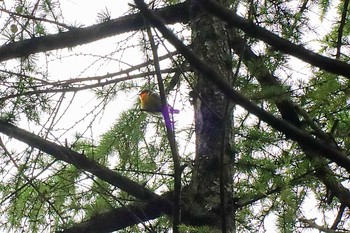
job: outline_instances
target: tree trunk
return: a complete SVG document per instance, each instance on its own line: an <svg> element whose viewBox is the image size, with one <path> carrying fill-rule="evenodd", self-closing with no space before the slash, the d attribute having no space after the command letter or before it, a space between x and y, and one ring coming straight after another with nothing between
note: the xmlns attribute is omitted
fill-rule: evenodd
<svg viewBox="0 0 350 233"><path fill-rule="evenodd" d="M195 122L196 147L195 160L190 190L186 193L188 202L186 206L196 213L211 214L217 223L216 227L232 232L234 231L234 205L230 197L232 197L232 164L234 156L232 148L233 144L233 137L232 118L233 104L229 102L226 98L213 84L202 77L198 72L193 83L193 98ZM227 38L227 31L224 24L201 9L200 3L194 0L191 3L191 17L192 43L194 52L203 60L217 69L229 82L233 83L232 66L232 59Z"/></svg>

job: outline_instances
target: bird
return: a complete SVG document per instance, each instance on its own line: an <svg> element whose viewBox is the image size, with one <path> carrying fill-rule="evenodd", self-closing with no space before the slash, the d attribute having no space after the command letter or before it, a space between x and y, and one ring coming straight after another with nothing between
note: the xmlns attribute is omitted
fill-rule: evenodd
<svg viewBox="0 0 350 233"><path fill-rule="evenodd" d="M139 93L140 102L141 108L140 106L141 111L143 111L156 115L164 114L164 109L161 104L161 100L160 96L156 93L152 92L151 90L145 89ZM180 111L174 108L168 104L167 107L170 114L178 114Z"/></svg>

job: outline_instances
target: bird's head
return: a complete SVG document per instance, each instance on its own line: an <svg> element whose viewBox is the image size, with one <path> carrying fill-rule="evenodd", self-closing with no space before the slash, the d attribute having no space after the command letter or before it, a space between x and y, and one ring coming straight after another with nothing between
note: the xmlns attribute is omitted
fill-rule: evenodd
<svg viewBox="0 0 350 233"><path fill-rule="evenodd" d="M145 89L143 90L139 93L139 97L140 99L144 99L144 97L152 93L149 89Z"/></svg>

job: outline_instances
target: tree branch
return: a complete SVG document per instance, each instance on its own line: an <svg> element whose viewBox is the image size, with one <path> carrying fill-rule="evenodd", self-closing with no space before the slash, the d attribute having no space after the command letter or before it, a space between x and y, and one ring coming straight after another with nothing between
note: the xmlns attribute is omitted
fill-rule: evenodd
<svg viewBox="0 0 350 233"><path fill-rule="evenodd" d="M345 233L345 231L338 231L327 228L316 224L313 219L311 219L299 218L299 221L305 224L307 228L314 228L322 232L331 233Z"/></svg>
<svg viewBox="0 0 350 233"><path fill-rule="evenodd" d="M58 49L66 48L88 43L111 36L112 36L140 29L144 27L144 22L141 14L138 13L125 16L103 23L83 28L75 28L65 32L25 40L4 45L0 47L0 62L19 57L24 57L35 53ZM188 22L188 12L183 8L186 8L186 2L172 6L166 7L156 10L163 18L165 23L170 24L181 22Z"/></svg>
<svg viewBox="0 0 350 233"><path fill-rule="evenodd" d="M29 39L4 45L0 47L0 62L19 57L27 56L31 54L70 47L93 42L104 38L140 29L144 27L144 23L141 15L139 13L125 16L103 23L83 28L74 28L69 31L41 37ZM296 57L310 64L330 72L350 77L350 65L344 62L329 58L306 49L303 46L294 44L280 37L265 29L254 24L250 21L238 16L231 11L217 3L210 1L203 1L203 5L209 11L227 22L232 26L239 28L245 32L250 36L260 39L281 51ZM170 24L184 22L188 22L189 18L188 7L187 3L182 3L155 10L162 19L163 23Z"/></svg>
<svg viewBox="0 0 350 233"><path fill-rule="evenodd" d="M4 97L0 97L0 103L9 99L15 98L21 96L28 96L40 94L57 93L77 92L84 90L90 90L94 88L99 88L104 87L109 85L140 78L144 78L145 76L154 75L156 71L147 71L149 72L138 73L140 74L128 75L128 74L124 77L117 78L103 81L103 80L114 76L114 74L108 74L101 76L95 76L84 78L78 79L80 78L69 80L64 80L48 84L45 86L41 87L41 89L6 95ZM177 68L170 68L162 70L161 69L161 73L173 73L177 71ZM97 81L93 84L85 84L82 82L87 82L90 81ZM184 70L189 70L189 67L185 67ZM79 82L83 83L75 84Z"/></svg>
<svg viewBox="0 0 350 233"><path fill-rule="evenodd" d="M164 213L171 215L172 211L172 206L164 199L158 199L144 204L140 204L122 207L111 210L97 215L86 221L79 223L75 224L71 227L57 232L64 233L79 233L83 232L87 233L100 232L100 233L107 232L111 232L126 228L126 227L157 218Z"/></svg>
<svg viewBox="0 0 350 233"><path fill-rule="evenodd" d="M165 95L165 90L162 77L159 63L159 59L157 51L157 47L154 40L152 35L151 28L147 26L147 32L149 39L153 55L154 65L161 99L161 105L164 106L162 113L165 123L167 136L169 143L173 160L174 168L174 195L173 226L173 233L179 233L179 225L181 222L181 177L180 158L177 147L176 142L174 128L174 123L170 119L169 111L167 106L168 106Z"/></svg>
<svg viewBox="0 0 350 233"><path fill-rule="evenodd" d="M343 203L350 208L350 194L349 190L342 185L339 181L334 178L335 176L325 161L314 153L301 144L299 145L303 150L306 156L312 159L312 161L316 161L316 165L315 176L326 186L328 190L332 190L332 193ZM275 100L275 103L281 114L283 119L288 121L298 127L300 127L301 123L298 117L297 112L299 113L298 106L293 103L288 95L284 94L282 97ZM244 41L236 36L234 38L231 42L232 47L235 52L242 57L245 63L250 63L263 64L260 58L246 45ZM283 88L279 81L277 77L273 76L265 66L259 67L259 72L256 74L250 70L251 66L247 66L249 70L256 78L262 87L263 88L267 86L270 87ZM333 143L330 137L330 135L317 128L316 135L319 139ZM322 167L316 167L320 164L326 164ZM243 52L241 48L245 48Z"/></svg>
<svg viewBox="0 0 350 233"><path fill-rule="evenodd" d="M283 91L283 87L276 76L272 75L267 68L263 66L263 62L261 58L254 53L248 46L243 39L238 37L235 32L232 39L231 38L230 44L235 53L241 57L242 57L243 61L246 65L251 74L256 78L262 87L262 88L274 86L279 88ZM289 95L282 93L280 98L276 98L275 102L276 106L281 114L282 118L287 121L300 128L301 123L294 105L290 100ZM258 72L254 72L251 68L250 63L259 64Z"/></svg>
<svg viewBox="0 0 350 233"><path fill-rule="evenodd" d="M82 169L92 174L114 186L141 200L148 201L155 200L160 198L160 196L147 189L133 181L117 173L98 163L93 160L88 158L84 155L71 150L69 148L55 144L36 135L25 130L19 128L11 124L4 121L5 120L0 120L0 132L10 137L14 138L27 144L32 147L36 148L52 156L58 160L64 161L73 165L78 169Z"/></svg>
<svg viewBox="0 0 350 233"><path fill-rule="evenodd" d="M338 225L340 222L343 216L346 206L345 204L341 203L340 207L339 208L338 213L330 229L334 229L333 230L337 229Z"/></svg>
<svg viewBox="0 0 350 233"><path fill-rule="evenodd" d="M23 18L29 19L34 21L38 21L45 22L56 25L60 27L62 27L68 29L72 29L73 27L66 25L66 24L44 18L40 18L30 15L26 15L15 12L12 12L8 10L1 8L0 7L0 11L8 14L13 17L13 16L17 16Z"/></svg>
<svg viewBox="0 0 350 233"><path fill-rule="evenodd" d="M341 54L342 39L344 27L346 22L346 16L348 11L349 1L350 0L345 0L344 3L343 9L342 11L342 15L338 31L337 44L336 49L337 47L336 58L337 59L339 59Z"/></svg>
<svg viewBox="0 0 350 233"><path fill-rule="evenodd" d="M136 224L154 219L164 214L168 216L172 216L173 210L173 206L166 201L173 195L173 192L162 194L160 199L151 201L147 203L133 204L131 205L113 209L96 215L90 219L80 223L74 224L74 226L57 232L64 233L77 233L84 232L88 233L97 232L110 232L119 230ZM195 215L184 210L181 213L184 224L188 224L194 226L213 226L217 225L215 217L208 215Z"/></svg>
<svg viewBox="0 0 350 233"><path fill-rule="evenodd" d="M276 49L296 57L314 66L332 73L347 76L345 77L350 78L350 65L344 62L333 59L323 56L319 54L306 49L302 46L294 44L288 40L284 39L265 29L252 23L252 21L243 18L238 16L232 11L226 8L217 2L212 0L206 0L201 2L204 8L209 12L221 19L227 22L230 26L238 28L242 30L248 35L252 37L260 39L272 46Z"/></svg>

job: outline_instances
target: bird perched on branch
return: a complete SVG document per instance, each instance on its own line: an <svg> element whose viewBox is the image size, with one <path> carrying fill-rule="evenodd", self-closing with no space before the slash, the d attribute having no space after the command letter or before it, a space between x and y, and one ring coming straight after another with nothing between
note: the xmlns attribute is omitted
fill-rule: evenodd
<svg viewBox="0 0 350 233"><path fill-rule="evenodd" d="M146 89L142 91L141 91L139 95L141 107L141 111L145 111L152 114L159 115L164 113L164 107L162 107L161 103L161 99L159 95L147 89ZM170 114L178 114L179 112L179 110L173 108L172 106L168 105L167 106L168 110Z"/></svg>

